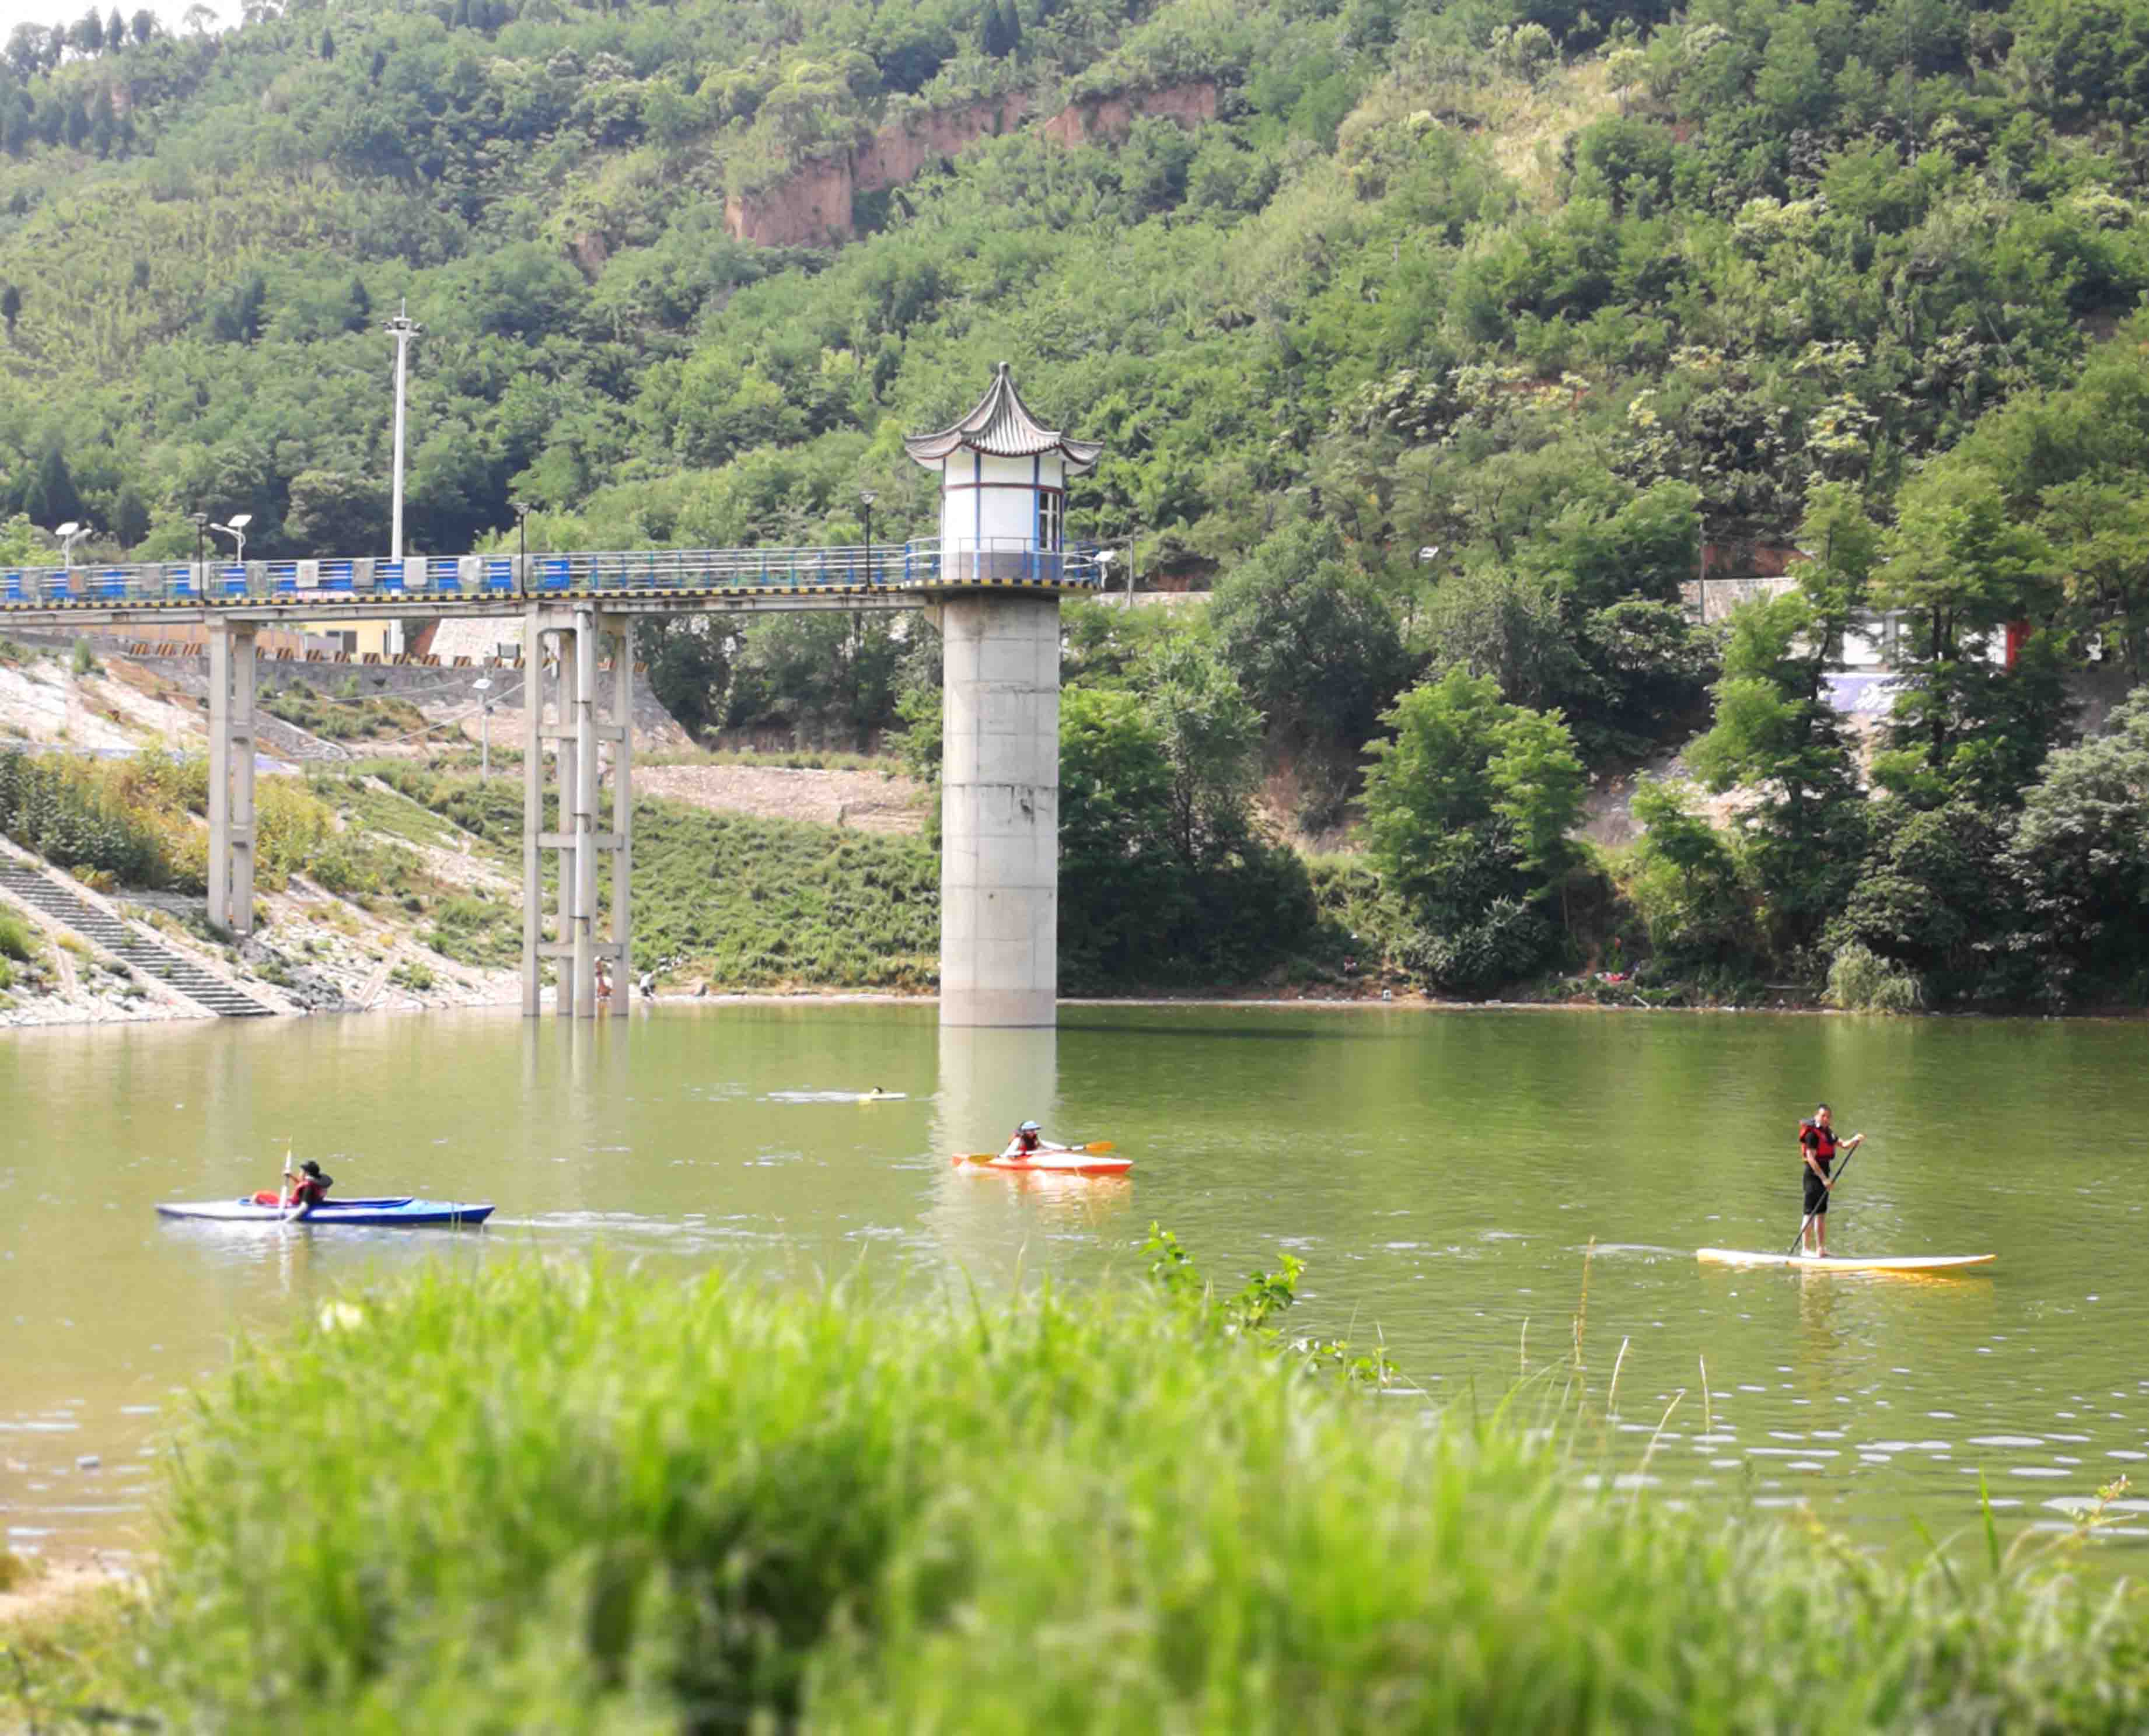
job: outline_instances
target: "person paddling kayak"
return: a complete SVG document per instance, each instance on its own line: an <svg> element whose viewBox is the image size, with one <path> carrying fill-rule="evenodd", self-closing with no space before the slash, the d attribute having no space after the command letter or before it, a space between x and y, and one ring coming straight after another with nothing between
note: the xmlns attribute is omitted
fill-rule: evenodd
<svg viewBox="0 0 2149 1736"><path fill-rule="evenodd" d="M1865 1137L1862 1133L1846 1141L1839 1141L1833 1127L1830 1106L1819 1104L1812 1118L1799 1123L1799 1141L1804 1188L1804 1251L1815 1257L1826 1258L1826 1223L1829 1192L1834 1184L1830 1172L1838 1152L1855 1150Z"/></svg>
<svg viewBox="0 0 2149 1736"><path fill-rule="evenodd" d="M308 1160L295 1172L287 1167L282 1175L282 1188L278 1193L258 1192L254 1197L255 1204L274 1205L290 1212L301 1212L325 1202L334 1180L322 1171L317 1162Z"/></svg>
<svg viewBox="0 0 2149 1736"><path fill-rule="evenodd" d="M1024 1121L1019 1126L1001 1156L1003 1161L1018 1161L1033 1155L1045 1148L1042 1139L1040 1125L1034 1121Z"/></svg>

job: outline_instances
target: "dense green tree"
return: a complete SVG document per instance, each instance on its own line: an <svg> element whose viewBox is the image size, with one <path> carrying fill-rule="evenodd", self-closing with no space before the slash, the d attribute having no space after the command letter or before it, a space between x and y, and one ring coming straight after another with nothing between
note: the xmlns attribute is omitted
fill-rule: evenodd
<svg viewBox="0 0 2149 1736"><path fill-rule="evenodd" d="M1272 737L1289 746L1331 755L1352 755L1372 734L1381 713L1408 675L1410 662L1388 601L1371 579L1347 559L1338 533L1330 524L1300 523L1286 526L1268 539L1218 587L1210 614L1218 652L1266 720Z"/></svg>
<svg viewBox="0 0 2149 1736"><path fill-rule="evenodd" d="M1633 849L1633 874L1630 893L1658 956L1673 965L1734 963L1750 955L1756 943L1752 904L1732 840L1704 815L1697 812L1680 787L1646 778L1638 784L1631 806L1635 819L1644 830Z"/></svg>
<svg viewBox="0 0 2149 1736"><path fill-rule="evenodd" d="M149 534L151 522L149 512L138 488L131 481L122 486L114 504L111 531L123 551L138 548Z"/></svg>
<svg viewBox="0 0 2149 1736"><path fill-rule="evenodd" d="M1444 988L1471 989L1521 974L1541 961L1553 937L1549 926L1530 907L1557 884L1572 859L1568 836L1581 813L1585 776L1570 735L1558 715L1507 703L1491 677L1472 677L1458 669L1404 695L1385 718L1394 735L1374 744L1364 800L1369 855L1409 904L1427 937L1423 972Z"/></svg>
<svg viewBox="0 0 2149 1736"><path fill-rule="evenodd" d="M1582 765L1558 714L1506 703L1492 680L1452 670L1402 696L1381 720L1396 733L1376 743L1364 795L1366 841L1381 872L1413 898L1437 901L1457 860L1489 840L1513 860L1514 868L1552 876L1567 864L1567 835L1582 813Z"/></svg>
<svg viewBox="0 0 2149 1736"><path fill-rule="evenodd" d="M1262 720L1214 652L1182 635L1174 635L1145 659L1136 680L1159 732L1171 774L1169 793L1170 836L1183 863L1197 870L1245 844L1249 839L1252 803L1261 785Z"/></svg>
<svg viewBox="0 0 2149 1736"><path fill-rule="evenodd" d="M732 660L737 651L738 631L724 616L711 615L642 617L636 627L637 656L646 665L652 692L680 724L697 737L715 731L725 720Z"/></svg>
<svg viewBox="0 0 2149 1736"><path fill-rule="evenodd" d="M2062 991L2079 976L2106 994L2122 994L2138 1003L2149 988L2149 696L2138 693L2111 714L2104 733L2051 755L2039 780L2026 792L2006 865L2026 899L2026 955L2046 972L2041 989Z"/></svg>
<svg viewBox="0 0 2149 1736"><path fill-rule="evenodd" d="M1895 704L1894 751L1875 760L1875 778L1905 795L1930 804L1959 790L1985 805L2006 801L2036 772L2046 749L2065 730L2067 712L2060 684L2060 650L2048 635L2008 669L1999 660L2006 629L2050 614L2058 597L2050 546L2036 526L2015 520L1991 471L1941 460L1907 489L1875 586L1882 605L1913 613L1918 624L1900 651L1905 675Z"/></svg>
<svg viewBox="0 0 2149 1736"><path fill-rule="evenodd" d="M1810 595L1800 592L1748 604L1734 614L1714 695L1714 724L1686 755L1695 774L1711 790L1744 789L1754 795L1749 847L1777 945L1787 949L1809 944L1855 882L1865 841L1865 810L1842 724L1825 691L1829 611Z"/></svg>
<svg viewBox="0 0 2149 1736"><path fill-rule="evenodd" d="M61 443L56 438L44 444L23 503L25 513L35 523L48 529L67 521L80 522L84 517L83 506Z"/></svg>
<svg viewBox="0 0 2149 1736"><path fill-rule="evenodd" d="M390 514L388 490L381 481L342 472L309 469L291 479L284 530L292 543L319 555L357 555L386 549Z"/></svg>
<svg viewBox="0 0 2149 1736"><path fill-rule="evenodd" d="M1856 945L1911 975L1929 1005L1968 995L2001 981L1991 973L2018 916L2018 891L2010 876L1994 871L2008 834L2006 818L1960 800L1923 810L1895 800L1881 805L1874 815L1870 853L1841 915L1829 924L1829 951Z"/></svg>
<svg viewBox="0 0 2149 1736"><path fill-rule="evenodd" d="M1059 735L1059 918L1062 967L1069 981L1153 979L1169 961L1168 937L1183 917L1183 876L1169 848L1172 774L1161 735L1131 692L1076 689L1062 696Z"/></svg>
<svg viewBox="0 0 2149 1736"><path fill-rule="evenodd" d="M20 287L11 282L0 284L0 320L4 320L8 337L13 341L23 303L23 297Z"/></svg>

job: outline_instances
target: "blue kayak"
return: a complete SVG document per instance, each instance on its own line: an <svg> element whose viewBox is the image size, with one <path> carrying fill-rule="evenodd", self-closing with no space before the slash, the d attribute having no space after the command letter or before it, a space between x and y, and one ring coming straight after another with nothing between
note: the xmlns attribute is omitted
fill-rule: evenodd
<svg viewBox="0 0 2149 1736"><path fill-rule="evenodd" d="M259 1205L249 1197L227 1201L159 1203L155 1208L160 1215L173 1218L229 1223L304 1223L310 1226L405 1227L476 1225L483 1223L495 1209L493 1204L430 1201L408 1197L332 1199L296 1217L289 1217L280 1207Z"/></svg>

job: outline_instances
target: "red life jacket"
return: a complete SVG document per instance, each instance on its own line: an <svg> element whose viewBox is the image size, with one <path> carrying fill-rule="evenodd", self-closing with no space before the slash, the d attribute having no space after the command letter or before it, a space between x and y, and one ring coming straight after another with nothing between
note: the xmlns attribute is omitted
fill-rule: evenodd
<svg viewBox="0 0 2149 1736"><path fill-rule="evenodd" d="M1831 1165L1840 1142L1832 1126L1825 1127L1811 1120L1804 1120L1799 1124L1800 1141L1802 1151L1808 1143L1808 1136L1811 1134L1815 1157L1824 1171Z"/></svg>

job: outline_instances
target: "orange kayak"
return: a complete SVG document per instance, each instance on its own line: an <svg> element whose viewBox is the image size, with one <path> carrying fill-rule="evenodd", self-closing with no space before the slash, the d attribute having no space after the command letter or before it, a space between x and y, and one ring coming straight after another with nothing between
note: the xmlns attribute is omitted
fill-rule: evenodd
<svg viewBox="0 0 2149 1736"><path fill-rule="evenodd" d="M1062 1151L1039 1151L1023 1159L997 1157L982 1162L958 1155L953 1161L957 1167L1007 1173L1046 1173L1098 1177L1121 1176L1130 1171L1134 1160L1115 1155Z"/></svg>

